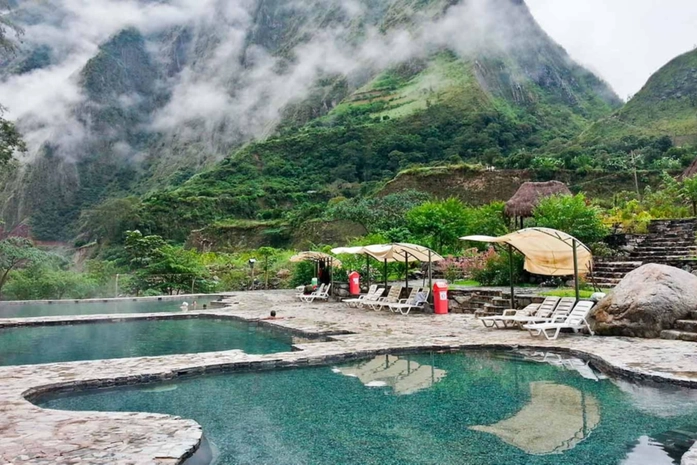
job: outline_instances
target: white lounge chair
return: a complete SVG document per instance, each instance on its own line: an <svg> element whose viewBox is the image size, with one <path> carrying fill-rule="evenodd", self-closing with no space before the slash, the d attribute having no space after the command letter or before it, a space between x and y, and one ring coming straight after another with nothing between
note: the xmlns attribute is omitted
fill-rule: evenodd
<svg viewBox="0 0 697 465"><path fill-rule="evenodd" d="M527 317L514 317L511 319L513 323L521 327L527 324L537 324L563 321L572 310L576 301L575 298L562 298L552 312L544 311L538 311L535 315Z"/></svg>
<svg viewBox="0 0 697 465"><path fill-rule="evenodd" d="M429 297L430 291L421 289L414 298L404 299L398 303L389 305L390 310L394 312L398 312L404 315L408 315L412 309L423 309Z"/></svg>
<svg viewBox="0 0 697 465"><path fill-rule="evenodd" d="M331 287L331 284L326 285L322 285L314 292L308 295L301 296L301 300L305 302L312 302L317 299L322 300L328 300Z"/></svg>
<svg viewBox="0 0 697 465"><path fill-rule="evenodd" d="M591 335L595 335L587 321L587 318L594 305L594 302L588 301L579 301L568 316L562 321L559 320L545 323L531 324L525 325L524 328L528 330L532 336L538 336L542 334L549 340L556 340L562 329L571 329L576 333L584 328L588 330Z"/></svg>
<svg viewBox="0 0 697 465"><path fill-rule="evenodd" d="M370 300L375 300L382 295L384 288L378 288L378 285L371 285L367 293L356 298L352 298L343 300L342 302L350 307L358 307L363 301Z"/></svg>
<svg viewBox="0 0 697 465"><path fill-rule="evenodd" d="M299 286L295 288L296 293L295 294L295 298L301 300L302 296L306 295L305 294L305 290L306 286L302 285L304 286Z"/></svg>
<svg viewBox="0 0 697 465"><path fill-rule="evenodd" d="M387 306L391 303L398 303L403 287L401 286L392 286L388 292L387 296L383 297L379 297L375 300L369 301L362 303L363 306L367 306L376 311L380 311L383 306Z"/></svg>
<svg viewBox="0 0 697 465"><path fill-rule="evenodd" d="M561 298L557 297L548 297L540 304L533 304L529 305L522 310L505 310L503 314L494 316L480 318L484 326L488 328L496 327L499 328L507 328L509 325L516 326L518 325L514 318L518 318L535 316L541 312L544 316L548 317L558 304Z"/></svg>
<svg viewBox="0 0 697 465"><path fill-rule="evenodd" d="M409 302L414 302L419 292L421 292L422 288L413 287L409 291L409 296L405 299L398 299L397 302L392 302L387 305L392 312L398 311L392 307Z"/></svg>

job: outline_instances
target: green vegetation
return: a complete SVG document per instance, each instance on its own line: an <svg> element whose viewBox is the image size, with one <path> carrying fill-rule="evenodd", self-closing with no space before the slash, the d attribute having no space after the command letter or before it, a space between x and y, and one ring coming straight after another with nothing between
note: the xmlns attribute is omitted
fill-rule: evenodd
<svg viewBox="0 0 697 465"><path fill-rule="evenodd" d="M26 239L18 237L11 237L0 241L0 296L5 285L10 277L10 273L19 268L29 266L44 259L46 254L35 248L31 242Z"/></svg>
<svg viewBox="0 0 697 465"><path fill-rule="evenodd" d="M536 226L555 229L566 232L586 244L593 244L600 241L608 234L608 230L603 223L602 212L598 207L591 206L583 194L579 194L575 196L555 196L543 199L533 213L533 219Z"/></svg>
<svg viewBox="0 0 697 465"><path fill-rule="evenodd" d="M2 167L8 163L12 158L13 154L17 151L23 151L27 149L19 133L13 123L3 118L3 108L0 104L0 167ZM0 21L0 49L2 42L2 31L1 27L2 23Z"/></svg>

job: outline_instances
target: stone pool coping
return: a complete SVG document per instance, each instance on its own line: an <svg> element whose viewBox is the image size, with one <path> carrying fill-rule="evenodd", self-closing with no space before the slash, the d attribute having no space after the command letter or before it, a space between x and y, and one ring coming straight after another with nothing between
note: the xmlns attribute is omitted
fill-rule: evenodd
<svg viewBox="0 0 697 465"><path fill-rule="evenodd" d="M182 314L186 317L206 317L258 321L274 308L284 319L259 323L301 334L340 334L329 337L329 341L297 344L299 351L262 355L250 355L236 350L223 352L6 367L0 369L0 462L45 464L52 463L120 464L132 463L179 464L197 449L202 437L201 427L193 421L170 416L142 413L66 412L41 409L27 400L53 391L140 384L174 379L178 377L243 370L261 370L331 364L393 352L408 352L428 350L495 349L526 348L567 352L590 361L605 372L635 379L674 383L697 388L697 357L693 343L679 341L645 340L564 335L557 341L537 340L520 331L487 330L469 315L412 315L405 317L387 312L377 313L330 303L304 304L293 301L292 293L238 294L240 303L233 308ZM130 321L150 316L141 314L78 317L74 319ZM683 465L697 465L697 447L693 447L683 458ZM69 317L40 317L29 320L69 320ZM0 326L17 321L0 320ZM157 319L163 314L151 314Z"/></svg>
<svg viewBox="0 0 697 465"><path fill-rule="evenodd" d="M208 294L186 294L169 296L167 295L159 296L137 297L94 298L88 299L68 299L21 301L0 301L0 306L6 305L9 306L35 305L49 304L53 305L70 304L87 304L102 303L125 302L146 302L169 301L177 301L185 299L198 298L226 297L235 293L227 292Z"/></svg>

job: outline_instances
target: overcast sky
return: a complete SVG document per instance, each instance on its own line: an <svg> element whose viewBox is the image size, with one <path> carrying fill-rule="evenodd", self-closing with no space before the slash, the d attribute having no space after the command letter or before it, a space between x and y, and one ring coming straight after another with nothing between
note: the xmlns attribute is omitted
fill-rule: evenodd
<svg viewBox="0 0 697 465"><path fill-rule="evenodd" d="M570 53L572 57L597 73L612 85L618 94L624 99L640 90L651 75L673 58L694 48L697 43L697 0L526 0L529 6L538 21L546 31Z"/></svg>

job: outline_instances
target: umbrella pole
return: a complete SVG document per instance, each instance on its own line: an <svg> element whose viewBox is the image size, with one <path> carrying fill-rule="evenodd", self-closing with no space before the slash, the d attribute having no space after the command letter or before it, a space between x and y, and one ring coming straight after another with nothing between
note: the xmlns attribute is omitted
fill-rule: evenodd
<svg viewBox="0 0 697 465"><path fill-rule="evenodd" d="M577 302L580 300L579 279L579 274L577 256L577 242L575 238L573 241L573 250L574 272L574 280L576 300Z"/></svg>
<svg viewBox="0 0 697 465"><path fill-rule="evenodd" d="M514 267L513 252L513 248L511 244L508 244L509 258L509 266L510 270L509 271L510 284L511 302L511 309L516 309L515 301L514 278Z"/></svg>
<svg viewBox="0 0 697 465"><path fill-rule="evenodd" d="M389 287L388 286L387 266L387 259L384 259L384 280L385 288Z"/></svg>
<svg viewBox="0 0 697 465"><path fill-rule="evenodd" d="M367 286L370 287L370 256L366 254L366 264L367 282Z"/></svg>
<svg viewBox="0 0 697 465"><path fill-rule="evenodd" d="M431 292L433 288L432 277L432 260L431 251L429 248L428 255L429 260L428 269L429 289L429 302L431 302L433 297Z"/></svg>
<svg viewBox="0 0 697 465"><path fill-rule="evenodd" d="M405 251L405 282L407 291L409 290L408 271L408 255Z"/></svg>
<svg viewBox="0 0 697 465"><path fill-rule="evenodd" d="M329 267L330 277L330 295L334 295L334 282L333 263L334 259L330 257L329 263L330 263Z"/></svg>

